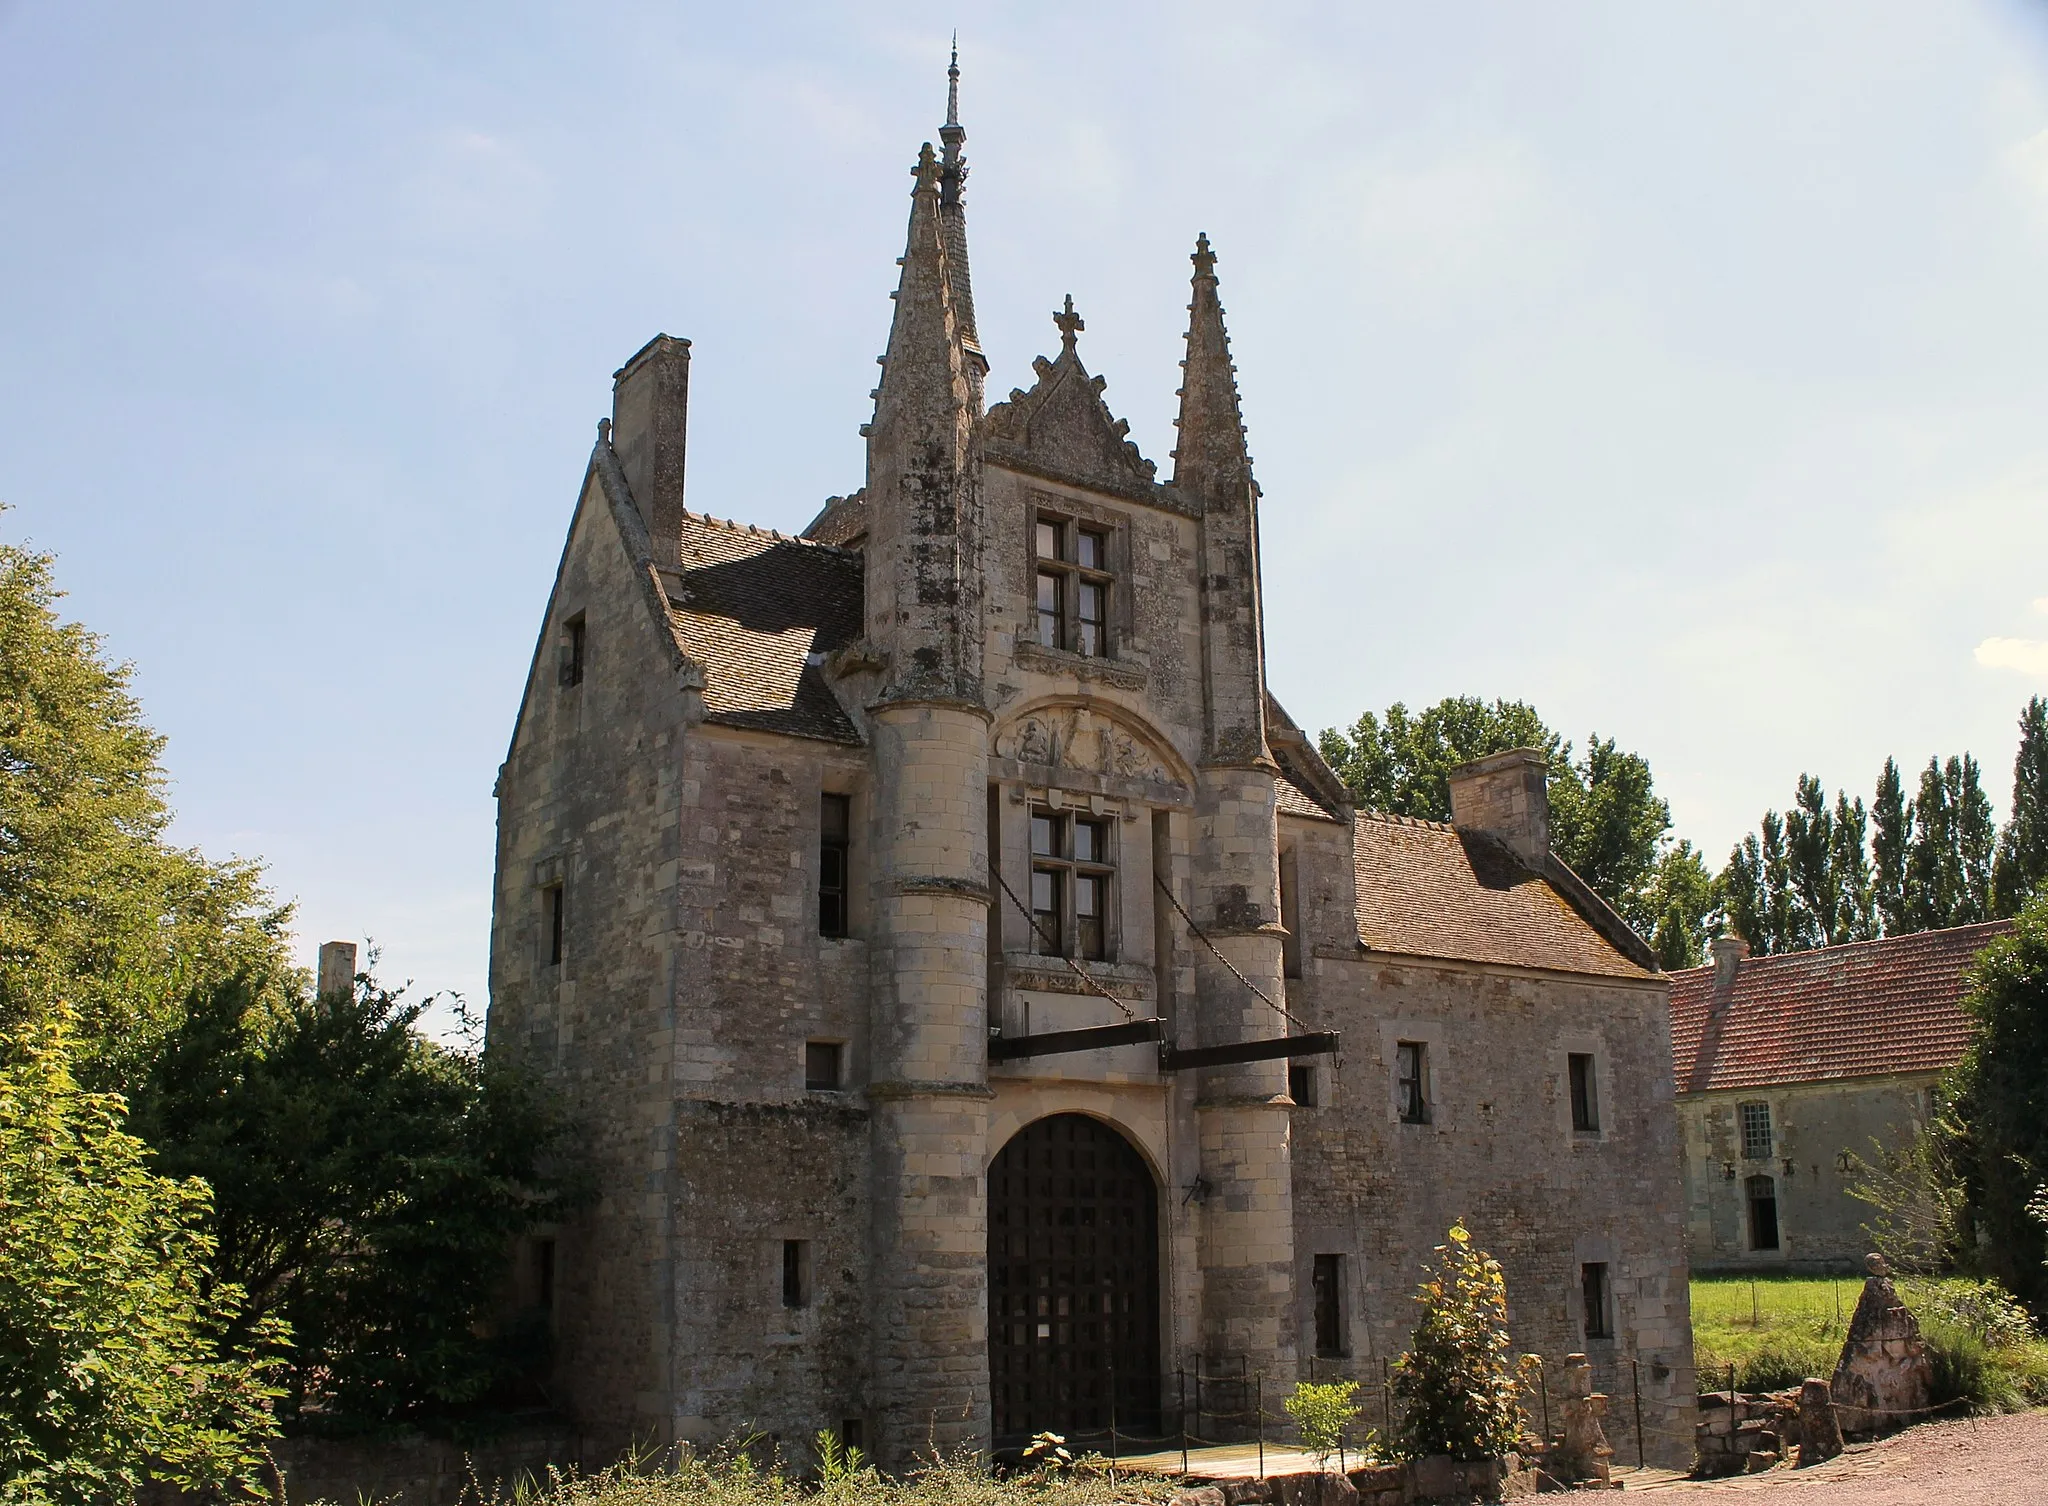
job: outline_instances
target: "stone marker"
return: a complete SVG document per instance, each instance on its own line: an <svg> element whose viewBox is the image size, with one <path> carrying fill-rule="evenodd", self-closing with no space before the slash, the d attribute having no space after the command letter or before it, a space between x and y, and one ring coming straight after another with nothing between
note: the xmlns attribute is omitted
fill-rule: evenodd
<svg viewBox="0 0 2048 1506"><path fill-rule="evenodd" d="M1876 1253L1865 1260L1869 1273L1852 1318L1832 1382L1832 1396L1842 1434L1858 1437L1904 1426L1925 1416L1931 1400L1932 1365L1916 1320L1891 1282L1886 1260Z"/></svg>
<svg viewBox="0 0 2048 1506"><path fill-rule="evenodd" d="M1843 1438L1828 1380L1809 1377L1801 1384L1798 1409L1799 1445L1797 1467L1805 1468L1837 1456L1844 1450Z"/></svg>

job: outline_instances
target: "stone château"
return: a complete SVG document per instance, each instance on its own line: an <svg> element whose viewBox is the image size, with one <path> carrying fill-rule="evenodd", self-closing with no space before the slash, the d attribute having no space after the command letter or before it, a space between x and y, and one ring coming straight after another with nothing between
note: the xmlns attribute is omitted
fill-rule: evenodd
<svg viewBox="0 0 2048 1506"><path fill-rule="evenodd" d="M500 780L489 1037L549 1072L583 1121L601 1198L525 1251L520 1299L554 1328L551 1393L599 1447L760 1431L794 1443L833 1426L894 1466L928 1445L990 1447L1045 1429L1159 1434L1199 1371L1212 1415L1315 1374L1376 1378L1407 1341L1420 1266L1457 1217L1504 1263L1518 1349L1587 1353L1610 1390L1639 1375L1653 1459L1689 1449L1693 1382L1666 984L1644 944L1551 851L1542 759L1508 752L1457 771L1448 825L1361 812L1267 688L1258 507L1210 243L1197 238L1172 476L1159 479L1083 364L1071 298L1029 386L988 407L967 246L956 72L941 151L921 150L861 489L830 501L800 538L716 519L685 504L688 341L658 335L624 365L589 459ZM1360 559L1359 589L1415 561Z"/></svg>

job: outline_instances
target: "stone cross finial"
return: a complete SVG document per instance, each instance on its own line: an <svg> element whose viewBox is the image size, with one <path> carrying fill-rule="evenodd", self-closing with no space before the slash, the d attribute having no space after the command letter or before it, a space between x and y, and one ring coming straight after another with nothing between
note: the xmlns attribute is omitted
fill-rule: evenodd
<svg viewBox="0 0 2048 1506"><path fill-rule="evenodd" d="M1075 348L1078 333L1085 329L1085 321L1076 313L1073 298L1069 293L1065 298L1063 309L1054 313L1053 321L1060 331L1064 350L1071 351Z"/></svg>
<svg viewBox="0 0 2048 1506"><path fill-rule="evenodd" d="M1198 234L1197 248L1191 257L1198 277L1213 277L1216 261L1205 231Z"/></svg>

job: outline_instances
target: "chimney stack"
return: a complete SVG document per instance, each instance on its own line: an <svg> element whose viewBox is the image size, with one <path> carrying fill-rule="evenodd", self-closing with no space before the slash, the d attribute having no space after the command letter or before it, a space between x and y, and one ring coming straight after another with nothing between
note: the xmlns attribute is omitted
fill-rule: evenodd
<svg viewBox="0 0 2048 1506"><path fill-rule="evenodd" d="M614 374L614 407L610 438L638 510L654 544L658 563L676 563L676 543L680 539L684 492L690 341L658 334Z"/></svg>
<svg viewBox="0 0 2048 1506"><path fill-rule="evenodd" d="M1524 748L1503 751L1459 765L1448 772L1453 824L1460 832L1486 833L1505 843L1532 869L1539 867L1552 846L1547 791L1547 760L1540 750Z"/></svg>
<svg viewBox="0 0 2048 1506"><path fill-rule="evenodd" d="M1728 933L1712 939L1710 945L1715 973L1714 988L1717 993L1725 993L1733 984L1740 961L1749 956L1750 948L1747 942L1738 935Z"/></svg>
<svg viewBox="0 0 2048 1506"><path fill-rule="evenodd" d="M357 967L357 947L353 942L331 941L321 945L318 952L317 995L323 998L335 995L352 996Z"/></svg>

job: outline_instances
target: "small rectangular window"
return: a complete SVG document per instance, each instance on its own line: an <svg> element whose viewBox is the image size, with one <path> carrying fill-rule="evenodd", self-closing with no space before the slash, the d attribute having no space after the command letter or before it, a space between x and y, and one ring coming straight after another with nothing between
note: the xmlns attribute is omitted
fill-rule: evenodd
<svg viewBox="0 0 2048 1506"><path fill-rule="evenodd" d="M785 1308L796 1309L810 1306L811 1297L810 1242L805 1240L783 1240L782 1303Z"/></svg>
<svg viewBox="0 0 2048 1506"><path fill-rule="evenodd" d="M578 685L583 681L585 669L585 619L580 613L562 623L560 642L559 681L564 687Z"/></svg>
<svg viewBox="0 0 2048 1506"><path fill-rule="evenodd" d="M553 1238L542 1238L535 1241L533 1248L536 1298L536 1306L544 1311L552 1311L555 1299L556 1243Z"/></svg>
<svg viewBox="0 0 2048 1506"><path fill-rule="evenodd" d="M1766 1174L1748 1177L1746 1184L1751 1249L1759 1251L1779 1249L1780 1241L1774 1179Z"/></svg>
<svg viewBox="0 0 2048 1506"><path fill-rule="evenodd" d="M1743 1158L1754 1160L1769 1160L1773 1152L1773 1132L1769 1105L1763 1101L1741 1103L1739 1110Z"/></svg>
<svg viewBox="0 0 2048 1506"><path fill-rule="evenodd" d="M862 1418L849 1418L842 1421L841 1442L848 1449L864 1449L864 1431Z"/></svg>
<svg viewBox="0 0 2048 1506"><path fill-rule="evenodd" d="M1575 1132L1598 1132L1600 1126L1595 1059L1591 1054L1572 1053L1568 1055L1572 1125Z"/></svg>
<svg viewBox="0 0 2048 1506"><path fill-rule="evenodd" d="M1290 1063L1288 1070L1289 1096L1297 1106L1315 1106L1317 1101L1316 1090L1316 1069L1311 1063Z"/></svg>
<svg viewBox="0 0 2048 1506"><path fill-rule="evenodd" d="M547 965L552 966L562 964L564 953L565 903L563 884L549 885L544 891L544 913L547 932L545 951Z"/></svg>
<svg viewBox="0 0 2048 1506"><path fill-rule="evenodd" d="M1316 1353L1323 1357L1341 1357L1345 1352L1342 1291L1343 1257L1337 1254L1316 1254L1313 1259L1313 1287Z"/></svg>
<svg viewBox="0 0 2048 1506"><path fill-rule="evenodd" d="M1034 550L1036 561L1035 607L1039 642L1048 647L1092 657L1107 657L1110 652L1109 622L1113 577L1109 572L1109 531L1080 525L1070 520L1040 516L1034 523Z"/></svg>
<svg viewBox="0 0 2048 1506"><path fill-rule="evenodd" d="M805 1044L805 1084L808 1091L835 1091L841 1088L843 1080L842 1075L843 1047L839 1042L810 1041Z"/></svg>
<svg viewBox="0 0 2048 1506"><path fill-rule="evenodd" d="M1399 1042L1397 1046L1396 1081L1399 1118L1404 1123L1424 1124L1429 1122L1426 1042Z"/></svg>
<svg viewBox="0 0 2048 1506"><path fill-rule="evenodd" d="M850 796L827 793L821 796L821 812L818 905L820 935L841 938L848 934L849 906Z"/></svg>
<svg viewBox="0 0 2048 1506"><path fill-rule="evenodd" d="M1585 1263L1581 1268L1582 1298L1584 1310L1585 1337L1589 1339L1613 1337L1607 1263Z"/></svg>

